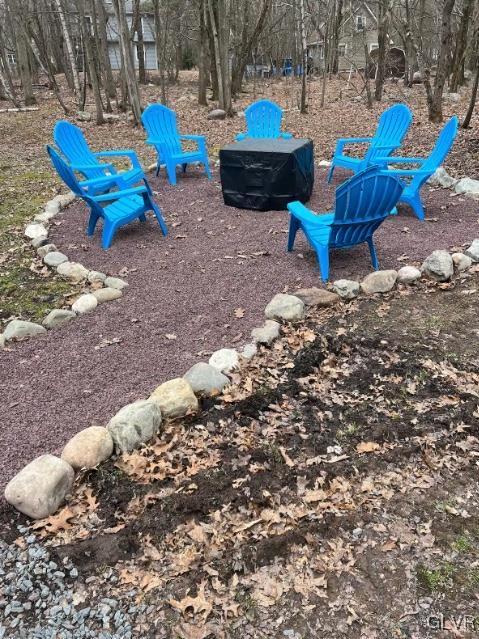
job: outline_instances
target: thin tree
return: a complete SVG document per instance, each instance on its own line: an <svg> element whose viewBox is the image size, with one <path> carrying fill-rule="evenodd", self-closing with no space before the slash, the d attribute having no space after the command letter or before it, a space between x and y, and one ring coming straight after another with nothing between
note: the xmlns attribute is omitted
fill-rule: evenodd
<svg viewBox="0 0 479 639"><path fill-rule="evenodd" d="M85 13L85 0L78 0L78 5L81 31L82 35L82 39L88 71L94 97L96 114L96 121L98 125L104 123L103 106L101 97L99 81L96 68L91 39L90 26Z"/></svg>
<svg viewBox="0 0 479 639"><path fill-rule="evenodd" d="M118 24L120 44L123 56L123 61L122 70L128 93L129 99L133 114L134 120L136 124L140 123L142 110L140 97L137 80L133 63L130 35L126 14L125 3L121 0L113 0L113 5Z"/></svg>
<svg viewBox="0 0 479 639"><path fill-rule="evenodd" d="M208 72L208 36L206 26L206 19L205 15L206 7L206 0L199 0L199 62L198 66L199 70L198 93L198 103L201 105L207 106L207 94Z"/></svg>
<svg viewBox="0 0 479 639"><path fill-rule="evenodd" d="M464 84L464 63L467 44L467 37L476 0L464 0L463 7L463 11L458 32L456 35L456 43L452 65L452 76L449 85L450 91L455 93L460 85Z"/></svg>
<svg viewBox="0 0 479 639"><path fill-rule="evenodd" d="M384 85L386 74L386 63L388 51L388 32L391 6L390 5L390 0L378 0L378 45L377 68L375 86L375 101L381 101L383 93Z"/></svg>
<svg viewBox="0 0 479 639"><path fill-rule="evenodd" d="M55 4L57 9L61 26L69 63L75 96L80 100L81 93L80 80L71 38L70 33L61 0L55 0Z"/></svg>
<svg viewBox="0 0 479 639"><path fill-rule="evenodd" d="M37 102L33 92L32 70L31 66L32 54L31 46L28 40L24 26L24 13L18 0L8 0L7 7L8 8L13 28L13 32L15 44L17 66L20 76L24 99L25 106L35 105Z"/></svg>
<svg viewBox="0 0 479 639"><path fill-rule="evenodd" d="M300 29L301 41L302 63L302 82L301 87L300 110L300 114L306 114L308 110L307 99L307 75L308 59L306 33L306 25L305 4L304 0L300 0L299 4L300 12Z"/></svg>

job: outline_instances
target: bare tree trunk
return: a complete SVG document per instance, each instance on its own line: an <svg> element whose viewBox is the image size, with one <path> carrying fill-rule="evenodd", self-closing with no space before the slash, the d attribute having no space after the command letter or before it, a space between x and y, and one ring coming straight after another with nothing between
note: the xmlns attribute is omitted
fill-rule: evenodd
<svg viewBox="0 0 479 639"><path fill-rule="evenodd" d="M61 25L64 39L70 67L72 75L75 96L79 99L81 94L80 80L73 49L71 37L65 16L61 0L54 0L58 11L59 18Z"/></svg>
<svg viewBox="0 0 479 639"><path fill-rule="evenodd" d="M437 65L437 69L434 86L432 101L429 105L429 119L433 122L441 122L443 119L442 106L443 93L446 80L448 56L449 55L451 40L451 17L455 2L455 0L444 0L441 23L441 43Z"/></svg>
<svg viewBox="0 0 479 639"><path fill-rule="evenodd" d="M478 94L479 82L479 62L478 60L476 71L474 83L472 91L469 105L468 110L463 122L462 121L461 127L465 129L469 128L472 117L474 110Z"/></svg>
<svg viewBox="0 0 479 639"><path fill-rule="evenodd" d="M464 84L464 61L467 44L467 37L474 7L476 0L464 0L462 17L458 33L456 36L456 44L452 66L452 77L450 83L450 92L457 92L459 86Z"/></svg>
<svg viewBox="0 0 479 639"><path fill-rule="evenodd" d="M96 8L99 45L101 57L105 94L111 99L116 99L117 96L115 83L111 66L108 49L107 30L107 16L105 6L103 0L95 0L95 4Z"/></svg>
<svg viewBox="0 0 479 639"><path fill-rule="evenodd" d="M23 23L23 18L21 10L17 0L9 0L8 4L13 25L14 34L17 58L17 66L20 76L24 98L24 102L26 106L36 105L37 101L33 93L32 74L30 58L30 54L31 48L27 38Z"/></svg>
<svg viewBox="0 0 479 639"><path fill-rule="evenodd" d="M140 123L142 110L141 103L136 76L134 68L130 43L130 35L126 16L125 3L121 0L114 0L113 4L118 24L120 41L120 45L123 52L123 67L128 93L129 99L133 114L136 125Z"/></svg>
<svg viewBox="0 0 479 639"><path fill-rule="evenodd" d="M332 46L331 65L329 71L334 74L338 73L339 65L338 51L339 47L339 42L342 19L343 0L335 0L334 5L334 17L332 31L332 35L331 48Z"/></svg>
<svg viewBox="0 0 479 639"><path fill-rule="evenodd" d="M214 49L214 62L217 82L218 96L218 101L221 107L223 105L225 100L224 96L223 77L221 61L221 57L218 28L217 17L215 14L214 0L207 0L208 3L209 17L211 31Z"/></svg>
<svg viewBox="0 0 479 639"><path fill-rule="evenodd" d="M80 23L87 67L94 96L96 115L96 123L99 125L104 123L103 110L100 88L93 52L91 40L91 35L89 29L89 24L85 16L85 0L78 0Z"/></svg>
<svg viewBox="0 0 479 639"><path fill-rule="evenodd" d="M133 5L133 14L131 32L132 42L134 39L135 32L137 36L137 43L136 41L138 57L138 74L140 84L147 84L145 65L145 51L140 6L140 0L134 0Z"/></svg>
<svg viewBox="0 0 479 639"><path fill-rule="evenodd" d="M375 87L375 101L381 101L382 97L386 73L386 62L388 47L388 32L390 9L390 0L379 0L378 5L378 48L377 69Z"/></svg>
<svg viewBox="0 0 479 639"><path fill-rule="evenodd" d="M207 81L208 77L207 54L208 41L206 28L205 17L206 0L200 0L199 5L199 25L200 29L199 58L199 73L198 96L198 103L201 105L207 106Z"/></svg>
<svg viewBox="0 0 479 639"><path fill-rule="evenodd" d="M302 83L301 87L300 110L300 114L306 114L308 110L307 99L307 51L306 28L306 22L304 0L300 0L300 28L301 38L302 60Z"/></svg>
<svg viewBox="0 0 479 639"><path fill-rule="evenodd" d="M157 64L160 75L161 97L161 101L163 104L167 104L167 97L165 71L166 57L165 52L167 40L166 38L167 24L161 25L161 19L160 4L159 0L154 0L153 5L154 9L155 31L155 35L157 55Z"/></svg>

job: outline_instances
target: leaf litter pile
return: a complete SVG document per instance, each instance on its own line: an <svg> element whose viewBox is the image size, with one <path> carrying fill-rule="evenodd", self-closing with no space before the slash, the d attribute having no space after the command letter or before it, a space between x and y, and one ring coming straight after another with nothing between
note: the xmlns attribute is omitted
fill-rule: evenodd
<svg viewBox="0 0 479 639"><path fill-rule="evenodd" d="M479 574L478 464L479 460L478 269L447 285L425 284L376 298L325 309L311 309L304 323L282 327L282 338L245 365L224 394L204 401L201 415L165 424L159 438L149 446L117 457L79 478L74 495L58 514L29 526L60 562L68 556L79 571L85 599L100 596L153 605L154 613L133 632L134 637L206 638L211 637L362 637L366 638L470 636L458 627L476 617ZM13 536L11 510L1 516ZM445 631L430 630L441 614ZM105 580L105 573L116 575L114 582Z"/></svg>

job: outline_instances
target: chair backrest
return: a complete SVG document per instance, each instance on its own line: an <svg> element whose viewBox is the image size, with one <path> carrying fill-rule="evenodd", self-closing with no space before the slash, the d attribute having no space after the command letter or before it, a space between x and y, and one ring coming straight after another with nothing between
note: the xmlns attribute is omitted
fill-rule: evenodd
<svg viewBox="0 0 479 639"><path fill-rule="evenodd" d="M365 157L365 167L374 162L376 157L384 157L388 155L401 144L412 122L412 111L404 104L396 104L383 112L379 120L377 128L372 142Z"/></svg>
<svg viewBox="0 0 479 639"><path fill-rule="evenodd" d="M177 124L177 120L175 112L164 105L158 104L152 104L147 107L142 114L141 119L149 138L156 140L161 140L162 143L170 153L177 153L181 151L181 146Z"/></svg>
<svg viewBox="0 0 479 639"><path fill-rule="evenodd" d="M72 165L92 166L87 170L81 172L89 179L104 175L104 171L97 159L90 149L81 129L75 125L65 120L56 122L53 133L53 137L56 144L63 154Z"/></svg>
<svg viewBox="0 0 479 639"><path fill-rule="evenodd" d="M254 138L278 138L281 131L281 123L283 111L277 104L269 100L260 100L248 106L245 112L245 116L247 127L247 136Z"/></svg>
<svg viewBox="0 0 479 639"><path fill-rule="evenodd" d="M332 225L329 245L334 246L349 246L366 241L397 204L405 185L396 177L382 170L378 167L372 166L358 173L336 189L334 221Z"/></svg>
<svg viewBox="0 0 479 639"><path fill-rule="evenodd" d="M54 148L47 144L46 148L52 163L59 176L64 182L76 195L86 199L85 194L82 190L71 167L65 161Z"/></svg>

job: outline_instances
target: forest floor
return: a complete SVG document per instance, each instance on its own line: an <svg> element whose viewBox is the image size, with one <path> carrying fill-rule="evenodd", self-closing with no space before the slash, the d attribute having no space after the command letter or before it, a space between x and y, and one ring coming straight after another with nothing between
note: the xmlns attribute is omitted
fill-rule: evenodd
<svg viewBox="0 0 479 639"><path fill-rule="evenodd" d="M5 568L11 584L32 571L32 558L46 552L40 566L69 566L48 584L39 568L31 578L44 603L34 614L21 609L30 592L17 592L5 618L5 638L41 636L40 629L49 628L58 637L205 639L332 639L423 639L476 636L479 631L479 496L478 483L479 435L479 321L477 312L479 267L473 271L446 285L423 283L384 296L311 312L302 323L282 328L282 338L234 376L235 386L216 399L204 401L200 416L166 425L159 439L138 451L122 455L78 477L74 494L60 513L32 525L5 506L0 512L0 536L10 553Z"/></svg>

